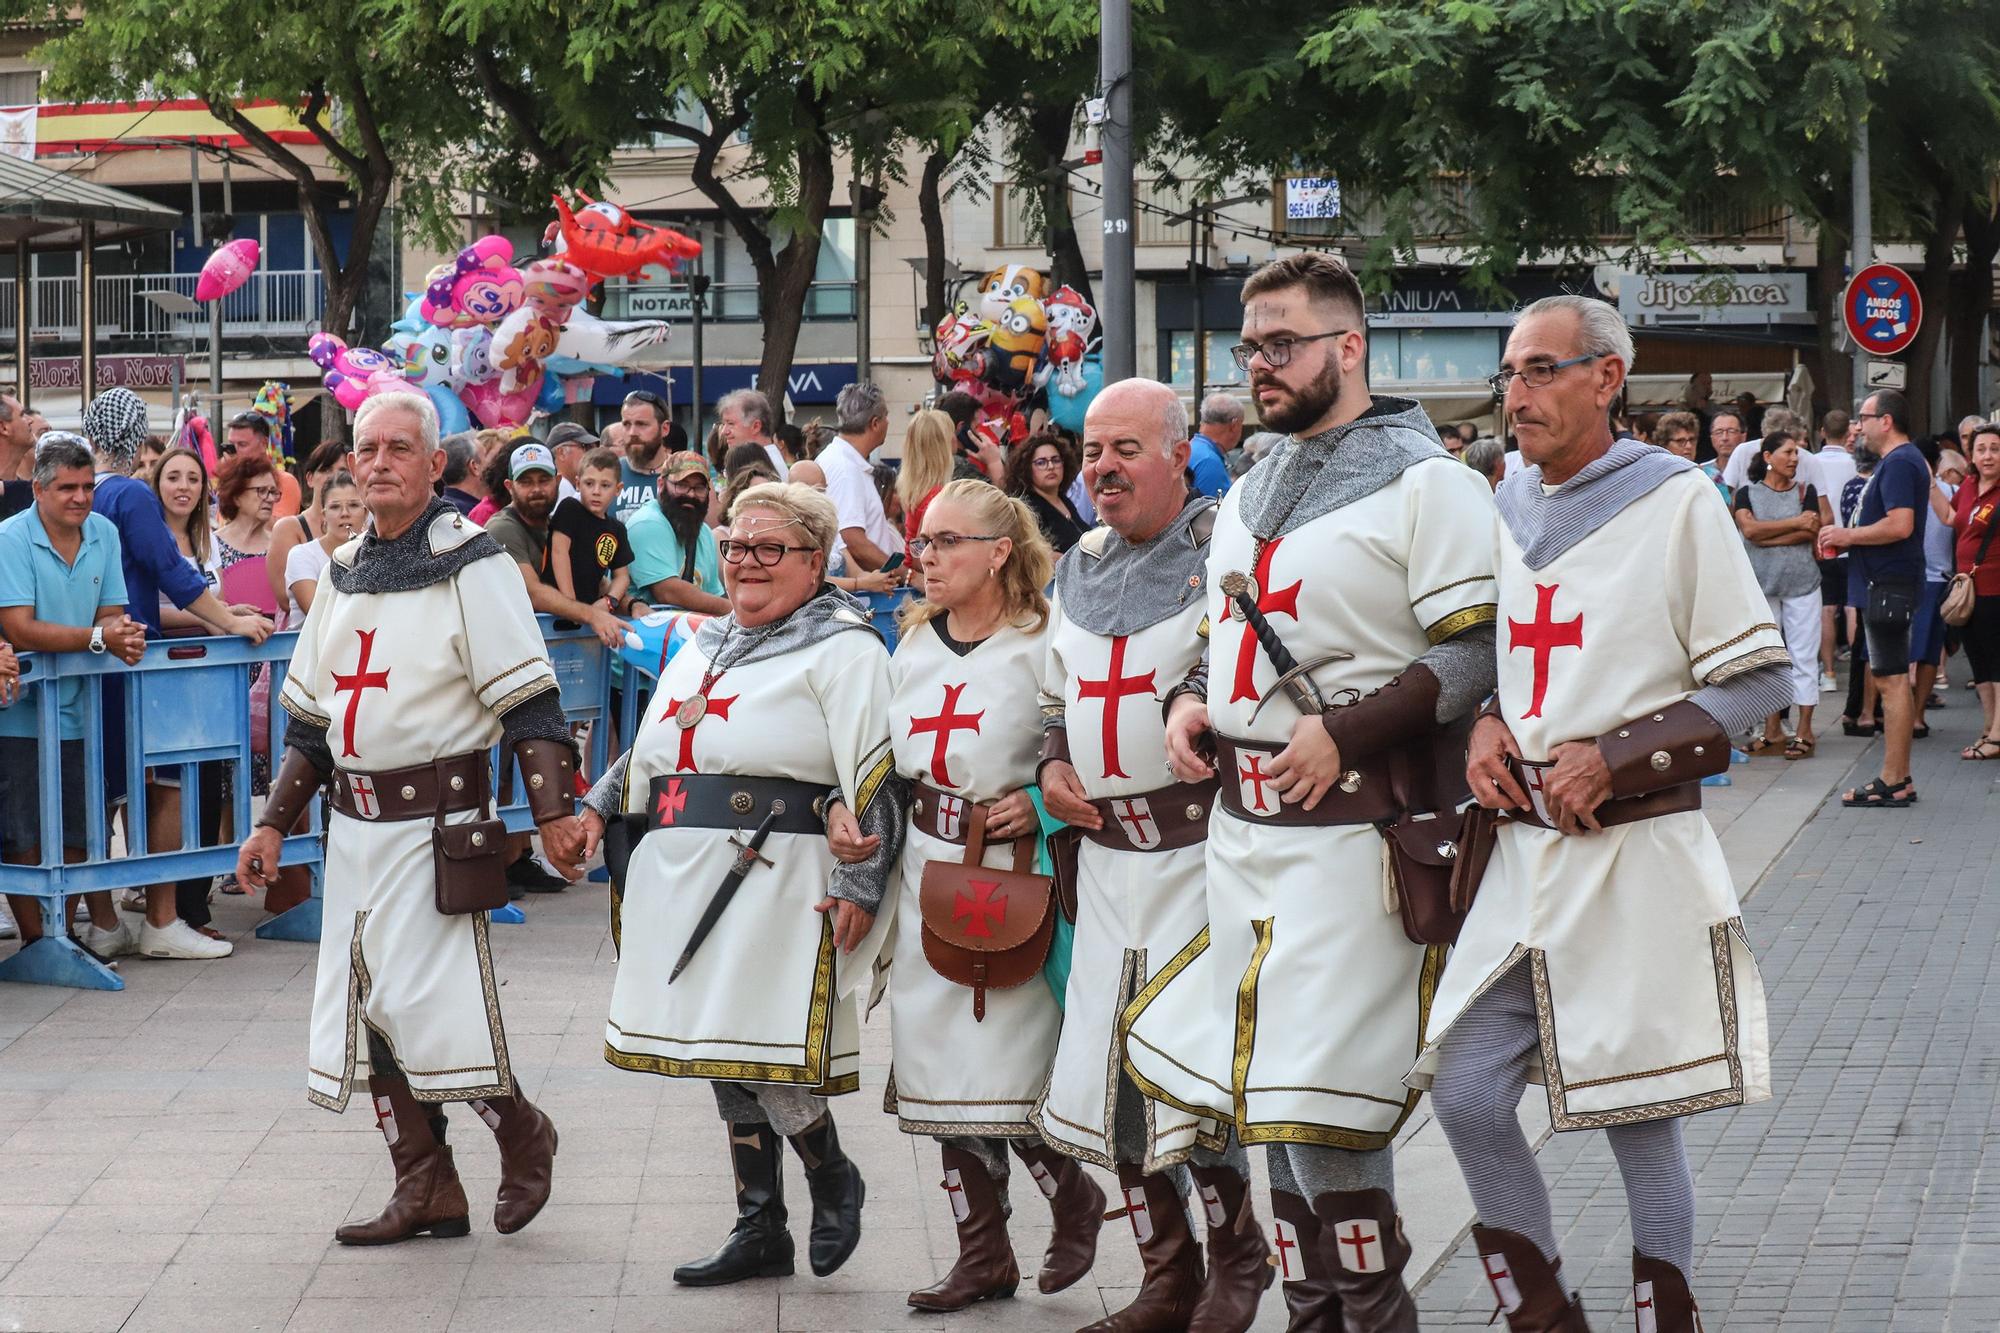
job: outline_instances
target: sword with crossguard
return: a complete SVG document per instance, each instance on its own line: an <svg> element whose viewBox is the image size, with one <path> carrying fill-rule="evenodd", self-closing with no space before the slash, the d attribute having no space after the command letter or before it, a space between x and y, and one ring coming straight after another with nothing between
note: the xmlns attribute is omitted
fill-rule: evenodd
<svg viewBox="0 0 2000 1333"><path fill-rule="evenodd" d="M1257 606L1249 576L1232 570L1222 576L1219 586L1254 635L1279 674L1271 689L1265 692L1251 716L1252 722L1265 705L1282 690L1305 715L1318 715L1327 712L1331 706L1310 676L1311 671L1323 665L1353 658L1353 653L1337 650L1303 663L1297 660Z"/></svg>
<svg viewBox="0 0 2000 1333"><path fill-rule="evenodd" d="M700 946L708 936L749 872L758 862L770 867L772 863L759 851L783 809L781 803L775 803L746 841L739 841L740 832L729 839L730 844L738 848L737 854L705 907L669 976L669 986L681 975Z"/></svg>

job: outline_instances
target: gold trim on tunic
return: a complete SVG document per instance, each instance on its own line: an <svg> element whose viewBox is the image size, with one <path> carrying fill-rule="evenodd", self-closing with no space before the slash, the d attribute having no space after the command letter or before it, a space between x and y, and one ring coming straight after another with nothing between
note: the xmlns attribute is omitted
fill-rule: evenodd
<svg viewBox="0 0 2000 1333"><path fill-rule="evenodd" d="M1461 609L1445 617L1426 628L1427 639L1431 646L1438 646L1479 625L1493 623L1497 620L1497 603L1485 603Z"/></svg>

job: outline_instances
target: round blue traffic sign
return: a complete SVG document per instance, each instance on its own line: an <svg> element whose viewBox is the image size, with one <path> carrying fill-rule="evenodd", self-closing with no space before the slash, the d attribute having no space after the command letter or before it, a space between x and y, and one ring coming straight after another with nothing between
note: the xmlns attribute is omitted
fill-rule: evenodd
<svg viewBox="0 0 2000 1333"><path fill-rule="evenodd" d="M1843 314L1849 334L1863 351L1873 355L1888 356L1904 350L1916 337L1922 318L1922 301L1916 285L1907 273L1894 265L1877 263L1864 268L1848 283L1843 300Z"/></svg>

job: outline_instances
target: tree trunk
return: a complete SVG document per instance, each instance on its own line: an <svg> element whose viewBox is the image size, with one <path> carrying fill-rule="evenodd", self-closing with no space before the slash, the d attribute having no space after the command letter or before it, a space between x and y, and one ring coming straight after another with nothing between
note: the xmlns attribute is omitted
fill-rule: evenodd
<svg viewBox="0 0 2000 1333"><path fill-rule="evenodd" d="M1978 380L1985 347L1988 318L1993 306L1993 264L2000 251L2000 211L1991 199L1969 200L1962 222L1966 252L1965 268L1954 275L1945 332L1950 355L1950 409L1954 420L1967 415L1985 415Z"/></svg>
<svg viewBox="0 0 2000 1333"><path fill-rule="evenodd" d="M1037 158L1039 192L1045 227L1045 243L1050 256L1049 275L1051 288L1067 285L1079 292L1089 304L1096 305L1070 205L1069 172L1064 168L1074 112L1073 104L1048 102L1035 105L1029 110L1028 123Z"/></svg>
<svg viewBox="0 0 2000 1333"><path fill-rule="evenodd" d="M944 177L950 161L950 156L940 151L927 155L921 178L918 200L925 245L926 264L922 320L925 328L934 329L945 316L949 297L945 270L948 260L942 196Z"/></svg>
<svg viewBox="0 0 2000 1333"><path fill-rule="evenodd" d="M1954 251L1963 211L1956 191L1948 184L1940 181L1932 206L1932 219L1925 242L1924 265L1917 283L1925 311L1921 327L1909 350L1908 398L1911 414L1912 436L1935 432L1931 410L1933 377L1950 297Z"/></svg>
<svg viewBox="0 0 2000 1333"><path fill-rule="evenodd" d="M1852 411L1851 390L1853 369L1851 356L1839 349L1838 333L1844 322L1841 306L1845 288L1848 238L1834 226L1822 221L1817 227L1817 248L1813 278L1813 308L1818 312L1817 327L1819 356L1823 379L1819 390L1827 406Z"/></svg>
<svg viewBox="0 0 2000 1333"><path fill-rule="evenodd" d="M833 150L822 134L801 147L797 159L797 207L801 220L776 258L770 284L760 284L760 306L764 312L764 337L758 383L781 418L805 308L816 271L825 220L834 188ZM821 123L818 107L810 108L816 124Z"/></svg>

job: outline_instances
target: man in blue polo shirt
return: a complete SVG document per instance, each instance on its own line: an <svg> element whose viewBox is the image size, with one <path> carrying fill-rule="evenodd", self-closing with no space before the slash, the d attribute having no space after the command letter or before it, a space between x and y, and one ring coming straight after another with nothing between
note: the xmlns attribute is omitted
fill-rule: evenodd
<svg viewBox="0 0 2000 1333"><path fill-rule="evenodd" d="M145 629L124 613L125 593L117 531L107 519L92 513L93 459L75 438L50 442L38 452L33 484L34 506L0 523L0 635L23 652L111 652L129 665L137 661L145 650ZM42 773L39 733L39 689L30 686L11 705L0 709L0 856L14 864L39 864ZM81 861L85 856L84 715L85 679L62 681L57 696L62 839L65 861ZM102 957L135 952L138 942L118 917L108 891L85 895L92 922L81 942ZM10 899L25 946L43 934L38 900L19 897Z"/></svg>
<svg viewBox="0 0 2000 1333"><path fill-rule="evenodd" d="M1850 808L1903 808L1915 803L1910 762L1914 716L1910 669L1912 624L1925 577L1924 536L1932 481L1930 468L1910 439L1908 401L1899 391L1881 390L1866 399L1856 417L1868 446L1879 461L1867 484L1853 526L1821 529L1820 555L1846 550L1866 589L1861 618L1869 671L1879 692L1882 709L1883 764L1879 777L1844 795L1842 804Z"/></svg>
<svg viewBox="0 0 2000 1333"><path fill-rule="evenodd" d="M1202 495L1218 499L1230 489L1231 477L1224 456L1241 442L1244 423L1244 407L1231 393L1215 392L1202 399L1199 410L1199 429L1190 442L1189 470L1193 473L1195 488Z"/></svg>

